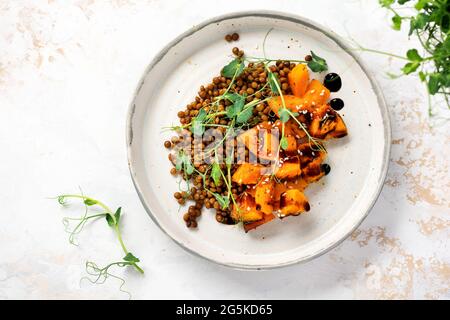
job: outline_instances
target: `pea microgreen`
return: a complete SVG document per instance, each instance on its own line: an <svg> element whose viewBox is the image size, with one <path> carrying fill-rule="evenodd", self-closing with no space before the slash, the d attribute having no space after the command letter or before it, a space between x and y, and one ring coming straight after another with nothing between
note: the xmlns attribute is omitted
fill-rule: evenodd
<svg viewBox="0 0 450 320"><path fill-rule="evenodd" d="M269 86L273 94L274 93L276 95L280 95L280 89L279 91L280 86L280 82L277 76L277 75L270 71L269 70L268 76L268 80Z"/></svg>
<svg viewBox="0 0 450 320"><path fill-rule="evenodd" d="M205 121L207 117L207 113L206 112L203 108L199 110L199 112L192 122L191 131L194 135L198 135L199 136L203 134L205 130L204 121Z"/></svg>
<svg viewBox="0 0 450 320"><path fill-rule="evenodd" d="M184 171L187 175L191 175L194 171L194 166L192 165L190 156L186 154L186 152L182 149L180 149L176 158L176 166L175 166L178 171L184 170Z"/></svg>
<svg viewBox="0 0 450 320"><path fill-rule="evenodd" d="M310 51L312 59L313 60L308 61L307 66L314 72L322 72L328 70L328 66L326 60L321 57L320 57L317 55L312 51Z"/></svg>
<svg viewBox="0 0 450 320"><path fill-rule="evenodd" d="M284 123L285 123L290 119L290 115L287 109L288 108L281 108L278 113L279 113L279 117L281 122Z"/></svg>
<svg viewBox="0 0 450 320"><path fill-rule="evenodd" d="M419 78L426 86L429 97L428 113L431 117L436 114L432 108L430 96L438 94L443 96L447 106L447 110L450 110L450 40L449 36L450 30L450 0L444 0L433 1L429 0L379 0L380 5L388 10L393 14L392 21L392 26L394 30L401 30L404 22L409 22L409 27L408 36L415 35L419 41L423 53L419 54L419 50L415 48L409 49L404 56L382 51L365 48L359 45L359 50L381 54L401 59L406 61L405 65L401 68L401 75L405 75L416 74ZM416 11L411 15L406 15L400 14L399 9L406 8L406 3L410 9ZM400 76L395 76L391 78L397 78Z"/></svg>
<svg viewBox="0 0 450 320"><path fill-rule="evenodd" d="M241 58L235 58L235 59L225 66L223 68L221 72L221 75L228 78L238 77L243 71L245 66L244 63Z"/></svg>
<svg viewBox="0 0 450 320"><path fill-rule="evenodd" d="M102 268L98 267L95 263L90 261L86 262L86 271L90 277L83 277L81 280L85 279L95 284L104 283L108 277L111 277L121 281L121 284L119 290L128 294L131 296L128 291L123 290L125 280L113 274L109 271L111 267L123 267L130 266L137 270L139 273L143 274L144 272L142 268L137 264L141 261L129 251L126 247L123 240L120 228L121 214L121 206L114 211L110 209L107 205L100 201L91 197L86 196L82 194L64 194L56 197L57 201L62 205L66 205L66 199L80 199L86 208L82 216L78 218L71 218L67 217L63 218L63 223L65 227L65 231L69 233L69 241L71 244L78 245L76 241L76 236L82 231L85 224L89 221L101 218L105 218L106 222L113 230L118 240L120 246L125 255L121 261L113 262ZM89 215L88 212L88 207L92 207L95 206L102 210L102 212ZM74 228L71 227L72 222L77 222Z"/></svg>
<svg viewBox="0 0 450 320"><path fill-rule="evenodd" d="M215 162L212 164L211 177L212 177L214 182L216 186L218 186L222 177L221 169L219 164L217 163L219 162Z"/></svg>
<svg viewBox="0 0 450 320"><path fill-rule="evenodd" d="M244 106L246 99L246 95L242 95L235 93L231 94L227 94L226 96L226 100L227 99L233 103L233 104L227 107L226 111L227 117L231 119L238 115L242 110Z"/></svg>

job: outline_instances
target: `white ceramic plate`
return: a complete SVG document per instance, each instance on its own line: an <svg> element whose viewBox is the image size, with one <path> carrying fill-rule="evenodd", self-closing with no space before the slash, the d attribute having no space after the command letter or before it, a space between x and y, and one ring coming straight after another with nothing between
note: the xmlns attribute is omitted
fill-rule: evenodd
<svg viewBox="0 0 450 320"><path fill-rule="evenodd" d="M164 48L152 61L141 79L130 107L127 123L127 143L130 172L137 191L148 214L159 227L181 246L191 252L220 264L243 269L258 269L279 267L309 260L322 254L344 240L365 218L379 195L386 174L390 147L390 127L387 110L382 96L373 78L368 74L359 60L335 34L303 18L281 13L265 12L244 12L222 16L207 21L181 35ZM200 85L207 83L232 59L231 48L236 45L251 56L262 56L262 44L265 34L273 27L266 43L267 58L301 59L312 50L327 60L330 71L340 74L343 81L342 89L331 96L343 98L346 106L340 112L348 127L349 137L333 140L326 144L329 152L327 161L332 167L331 173L319 182L308 187L305 191L311 205L310 212L297 217L289 217L282 220L277 219L245 234L241 226L227 226L216 222L214 213L204 209L197 231L186 228L182 216L186 209L180 209L172 194L178 190L177 179L170 175L171 163L167 160L168 152L162 143L172 135L162 131L162 127L177 124L177 112L194 98ZM238 42L226 43L223 36L236 31L241 35ZM313 74L321 80L323 75Z"/></svg>

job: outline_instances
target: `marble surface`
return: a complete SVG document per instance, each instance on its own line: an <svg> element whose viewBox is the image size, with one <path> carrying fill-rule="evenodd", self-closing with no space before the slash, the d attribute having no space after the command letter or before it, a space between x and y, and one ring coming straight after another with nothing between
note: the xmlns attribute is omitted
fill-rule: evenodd
<svg viewBox="0 0 450 320"><path fill-rule="evenodd" d="M264 272L247 272L232 270L206 262L183 251L157 228L147 216L135 192L128 172L125 145L125 115L135 86L145 67L160 48L178 34L209 17L238 10L271 9L303 15L369 47L399 53L416 44L414 40L389 29L389 15L373 1L308 1L286 0L211 1L113 0L109 1L1 0L0 7L0 106L1 113L0 146L3 154L0 169L0 298L55 299L127 299L127 295L117 290L120 283L113 280L99 287L79 280L84 274L84 262L91 259L101 265L121 257L113 235L102 220L87 226L79 238L79 246L69 245L60 219L67 214L77 215L83 207L62 208L48 197L64 192L77 192L80 185L84 192L124 209L123 231L127 244L141 258L146 274L141 276L131 270L117 271L127 279L126 287L136 299L264 298L450 299L450 256L449 252L450 219L449 132L448 123L438 124L428 118L426 97L423 85L414 76L391 81L384 72L398 70L399 62L383 56L364 54L363 58L381 85L389 107L393 128L392 152L388 176L382 193L371 213L357 231L336 249L310 263Z"/></svg>

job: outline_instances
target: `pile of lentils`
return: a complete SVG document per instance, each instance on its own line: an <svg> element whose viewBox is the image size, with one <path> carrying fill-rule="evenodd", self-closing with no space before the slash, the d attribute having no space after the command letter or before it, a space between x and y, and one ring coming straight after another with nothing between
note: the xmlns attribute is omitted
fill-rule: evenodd
<svg viewBox="0 0 450 320"><path fill-rule="evenodd" d="M215 210L216 219L219 223L230 224L237 223L230 217L233 207L232 200L227 208L223 209L215 197L204 188L206 186L211 191L226 197L229 193L222 179L216 186L210 175L211 169L206 175L205 184L201 175L195 172L191 175L187 175L183 170L178 171L175 167L176 155L170 152L169 159L174 166L169 172L175 176L180 175L183 179L193 184L189 191L174 192L174 197L180 205L184 205L189 201L194 202L182 216L188 228L197 228L197 220L201 215L203 207ZM257 99L262 99L272 95L267 82L267 74L263 64L250 62L245 68L240 76L236 78L230 89L229 93L247 94L247 102ZM201 108L208 112L215 97L224 94L227 88L231 83L231 79L219 75L213 78L211 83L201 86L194 101L186 105L185 109L177 113L181 125L188 125L198 113ZM280 82L283 94L291 94L287 76L290 71L296 64L286 61L278 61L269 67L271 71L276 74ZM275 121L277 118L265 101L254 108L252 117L246 123L247 129L252 127L263 121ZM214 142L213 138L209 139L204 137L203 141L196 141L190 132L192 146L191 162L198 171L204 174L210 165L203 162L199 164L194 161L194 144L201 145L201 151L210 144ZM245 191L246 186L232 182L231 191L235 200ZM172 137L170 141L165 141L164 146L170 149L182 141L184 137L176 135ZM217 115L213 123L227 126L232 121L225 115ZM224 98L213 111L223 111L232 103ZM235 147L235 163L237 158L242 159L243 155L248 162L249 152L246 148L244 155L239 153ZM244 51L236 47L231 50L236 57L244 57ZM222 127L215 128L223 135L228 128ZM231 164L231 174L233 174L239 165ZM221 170L226 171L226 164L221 164ZM237 145L236 139L232 142Z"/></svg>

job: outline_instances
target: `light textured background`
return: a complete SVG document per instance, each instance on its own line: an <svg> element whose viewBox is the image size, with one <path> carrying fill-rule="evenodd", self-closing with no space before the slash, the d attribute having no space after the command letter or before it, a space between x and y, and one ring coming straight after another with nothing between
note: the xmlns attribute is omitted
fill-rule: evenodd
<svg viewBox="0 0 450 320"><path fill-rule="evenodd" d="M128 298L117 290L118 283L113 281L99 287L78 281L84 274L84 261L92 259L102 265L121 256L113 236L102 220L88 226L79 238L80 247L69 245L60 220L66 214L76 214L82 207L63 209L47 197L63 192L76 192L78 187L115 207L124 207L123 232L127 244L141 259L147 274L143 277L130 270L123 273L127 280L126 288L138 299L145 298L393 298L450 298L450 257L448 244L450 232L449 124L429 126L424 86L414 77L389 80L384 72L398 70L398 62L383 56L364 54L363 58L380 83L389 106L393 128L392 155L387 181L379 199L370 215L355 233L335 250L309 263L266 272L245 272L226 269L189 255L170 240L151 222L140 203L132 185L127 166L125 143L125 118L128 104L137 82L152 57L163 45L182 32L209 17L238 10L271 9L303 15L328 27L344 36L350 35L365 46L402 54L416 43L404 34L390 30L388 14L373 1L287 1L201 1L195 0L161 1L118 0L112 1L0 0L0 148L2 156L0 171L0 298L104 298Z"/></svg>

